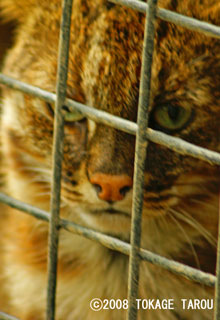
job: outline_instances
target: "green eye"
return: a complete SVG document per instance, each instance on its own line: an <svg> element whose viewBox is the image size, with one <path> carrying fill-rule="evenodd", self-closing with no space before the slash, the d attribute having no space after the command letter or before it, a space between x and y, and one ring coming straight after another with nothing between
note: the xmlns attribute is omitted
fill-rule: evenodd
<svg viewBox="0 0 220 320"><path fill-rule="evenodd" d="M85 118L85 116L80 113L76 111L77 112L71 112L68 107L64 106L63 108L65 111L64 120L67 122L76 122L81 120Z"/></svg>
<svg viewBox="0 0 220 320"><path fill-rule="evenodd" d="M82 113L75 111L77 112L70 112L72 111L68 107L64 105L62 109L63 109L64 118L65 122L75 122L80 121L86 118L85 117L85 116L81 114ZM47 107L48 112L49 110L50 115L54 117L54 107L49 103L47 103L46 105Z"/></svg>
<svg viewBox="0 0 220 320"><path fill-rule="evenodd" d="M166 106L162 106L155 109L154 114L154 119L159 126L169 130L177 130L182 129L187 122L188 122L191 117L192 112L191 108L185 108L177 106L168 105Z"/></svg>
<svg viewBox="0 0 220 320"><path fill-rule="evenodd" d="M79 113L73 113L67 112L64 117L65 121L68 122L74 122L79 121L85 118L86 117Z"/></svg>

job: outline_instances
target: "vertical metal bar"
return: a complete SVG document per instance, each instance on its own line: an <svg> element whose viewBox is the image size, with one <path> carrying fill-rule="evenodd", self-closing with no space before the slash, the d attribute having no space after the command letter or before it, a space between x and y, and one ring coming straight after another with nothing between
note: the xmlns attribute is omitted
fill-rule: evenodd
<svg viewBox="0 0 220 320"><path fill-rule="evenodd" d="M214 320L219 320L220 318L220 191L219 194L219 214L218 231L218 237L217 254L216 272L217 279L216 281L215 292L215 301L214 316Z"/></svg>
<svg viewBox="0 0 220 320"><path fill-rule="evenodd" d="M139 272L141 259L140 256L141 228L142 211L145 163L148 142L146 138L146 129L148 125L148 109L150 101L151 77L151 69L153 56L154 42L154 35L156 16L157 0L148 0L149 8L145 22L144 44L143 46L141 75L138 114L138 127L136 140L135 161L134 186L132 208L131 247L129 264L128 295L129 307L127 315L127 320L133 320L137 319L137 310L136 299L138 295Z"/></svg>
<svg viewBox="0 0 220 320"><path fill-rule="evenodd" d="M57 79L56 91L57 97L55 104L55 117L54 128L52 164L53 170L51 204L51 212L49 230L49 236L48 240L49 244L48 255L48 276L47 299L46 319L51 320L55 319L55 311L56 289L57 265L59 231L59 221L60 199L61 173L62 168L63 148L64 124L64 118L61 110L65 100L66 95L67 77L68 68L69 46L70 30L72 6L72 0L64 0L63 3L59 44Z"/></svg>

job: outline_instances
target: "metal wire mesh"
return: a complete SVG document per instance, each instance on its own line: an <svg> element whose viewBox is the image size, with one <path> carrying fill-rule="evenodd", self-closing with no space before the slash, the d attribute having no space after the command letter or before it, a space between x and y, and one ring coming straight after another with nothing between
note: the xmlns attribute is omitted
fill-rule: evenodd
<svg viewBox="0 0 220 320"><path fill-rule="evenodd" d="M0 319L3 320L19 320L19 319L5 313L1 312L0 313Z"/></svg>
<svg viewBox="0 0 220 320"><path fill-rule="evenodd" d="M142 64L140 84L139 97L137 124L138 125L136 139L134 178L134 184L132 204L131 238L131 248L129 264L128 295L129 307L127 317L129 319L136 319L137 315L136 299L138 295L139 272L140 266L140 257L141 233L142 212L144 192L144 176L145 162L147 151L148 141L145 136L145 131L148 126L148 118L149 120L148 112L150 101L151 77L151 69L153 56L154 42L154 35L156 16L156 12L157 0L149 0L149 8L145 22L144 43L142 57Z"/></svg>
<svg viewBox="0 0 220 320"><path fill-rule="evenodd" d="M167 147L179 153L192 156L210 163L220 165L220 154L194 145L172 136L147 128L148 124L147 110L149 105L150 87L150 79L153 51L154 29L154 23L157 17L195 31L201 32L212 37L220 38L220 27L175 13L164 9L157 8L157 0L149 0L148 4L134 0L109 0L113 2L147 14L145 31L139 99L138 118L137 124L117 117L66 98L66 85L68 69L68 53L72 0L64 0L59 48L57 86L56 94L51 93L0 74L0 83L12 88L43 99L48 102L55 102L55 127L53 147L53 178L52 187L51 214L45 211L22 202L0 193L0 201L10 206L49 223L49 227L48 282L47 307L46 319L55 320L56 274L57 256L59 233L59 228L63 228L68 231L96 241L109 248L113 249L130 256L129 269L129 286L128 290L129 304L127 319L132 320L137 319L137 310L134 302L138 295L139 267L140 260L144 260L159 266L176 274L181 275L189 279L212 287L220 283L220 263L217 264L217 277L163 257L140 248L141 232L141 221L143 190L144 166L148 140ZM71 109L83 114L93 120L137 136L136 143L136 149L134 183L131 236L131 245L116 238L91 230L59 217L60 182L62 162L64 112L61 107L65 104ZM215 320L219 319L220 311L219 284L216 291ZM15 320L17 319L0 311L0 320ZM219 237L217 261L220 261L220 237Z"/></svg>
<svg viewBox="0 0 220 320"><path fill-rule="evenodd" d="M72 0L63 0L63 6L59 46L57 80L55 107L55 117L54 128L53 143L52 166L52 182L51 203L51 207L50 209L51 213L50 217L48 247L49 245L48 256L48 276L47 299L47 319L54 319L55 317L56 288L57 260L58 251L59 229L60 194L61 184L61 174L62 168L63 148L64 126L64 119L62 111L62 107L64 104L66 94L67 80L68 65L69 49L70 29L72 6Z"/></svg>

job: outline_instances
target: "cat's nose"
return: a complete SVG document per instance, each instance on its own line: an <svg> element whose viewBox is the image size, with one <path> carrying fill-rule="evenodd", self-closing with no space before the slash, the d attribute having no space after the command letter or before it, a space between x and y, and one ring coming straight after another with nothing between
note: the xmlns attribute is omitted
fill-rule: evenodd
<svg viewBox="0 0 220 320"><path fill-rule="evenodd" d="M101 173L95 173L90 177L90 181L94 187L96 191L99 198L106 201L110 201L110 202L123 200L127 192L131 189L133 182L131 178L129 176L125 175L113 175Z"/></svg>

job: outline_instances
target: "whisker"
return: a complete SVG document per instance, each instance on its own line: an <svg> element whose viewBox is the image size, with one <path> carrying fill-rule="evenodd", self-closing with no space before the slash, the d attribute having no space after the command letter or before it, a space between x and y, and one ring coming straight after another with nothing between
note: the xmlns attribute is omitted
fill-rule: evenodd
<svg viewBox="0 0 220 320"><path fill-rule="evenodd" d="M36 177L30 180L29 178L29 182L32 183L45 183L49 184L50 182L50 180L45 177L46 178L42 177Z"/></svg>
<svg viewBox="0 0 220 320"><path fill-rule="evenodd" d="M46 168L36 167L27 166L25 167L26 166L19 168L18 171L31 171L41 173L46 173L50 175L51 175L51 170Z"/></svg>
<svg viewBox="0 0 220 320"><path fill-rule="evenodd" d="M197 203L204 206L205 205L207 207L209 207L213 209L216 209L216 206L212 204L208 203L206 202L208 201L204 201L196 199L192 198L194 199L190 199L191 201L192 202Z"/></svg>
<svg viewBox="0 0 220 320"><path fill-rule="evenodd" d="M206 235L206 240L211 244L215 246L217 245L217 241L212 234L205 229L200 223L184 210L182 208L180 212L180 218L183 218L184 216L190 218L186 221L189 223L195 222L194 223L193 227L197 226L198 230L197 228L198 231L203 231L203 233L200 233L205 237ZM181 215L182 212L183 215Z"/></svg>
<svg viewBox="0 0 220 320"><path fill-rule="evenodd" d="M50 196L51 194L51 192L40 192L34 195L37 197L39 197L47 195Z"/></svg>
<svg viewBox="0 0 220 320"><path fill-rule="evenodd" d="M191 247L192 253L194 257L196 265L198 268L199 269L201 268L197 253L196 252L196 251L192 242L190 238L184 229L174 216L171 214L174 213L170 211L170 215L169 216L174 222L177 226L184 236L190 247Z"/></svg>
<svg viewBox="0 0 220 320"><path fill-rule="evenodd" d="M161 221L166 228L168 231L169 229L169 225L165 215L161 215L159 221Z"/></svg>
<svg viewBox="0 0 220 320"><path fill-rule="evenodd" d="M82 200L81 199L76 197L77 198L71 197L68 195L64 195L63 193L62 197L63 201L67 202L65 201L67 200L71 200L69 201L81 203L84 201Z"/></svg>
<svg viewBox="0 0 220 320"><path fill-rule="evenodd" d="M178 218L179 219L183 221L192 227L200 233L212 246L216 247L217 243L217 241L212 234L205 229L200 223L184 210L182 208L180 212L171 209L171 210Z"/></svg>
<svg viewBox="0 0 220 320"><path fill-rule="evenodd" d="M81 193L75 190L72 190L64 186L63 188L62 186L62 191L68 193L69 194L73 194L79 197L83 196L82 195Z"/></svg>
<svg viewBox="0 0 220 320"><path fill-rule="evenodd" d="M185 183L179 182L175 183L175 186L196 186L201 187L202 185L200 184L204 183L204 179L199 180L201 181L196 182L192 182L188 183L190 182ZM216 183L216 180L206 180L205 183L207 184L211 184Z"/></svg>

